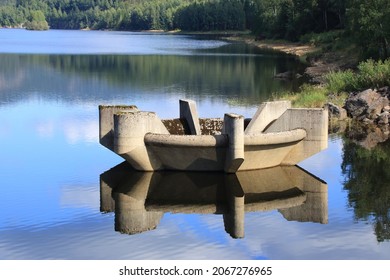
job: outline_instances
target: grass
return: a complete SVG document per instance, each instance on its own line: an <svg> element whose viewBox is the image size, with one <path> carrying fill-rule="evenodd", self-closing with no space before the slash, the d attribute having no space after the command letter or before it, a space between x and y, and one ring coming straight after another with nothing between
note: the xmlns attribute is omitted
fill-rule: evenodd
<svg viewBox="0 0 390 280"><path fill-rule="evenodd" d="M335 30L321 33L311 33L303 35L300 39L300 43L309 44L319 47L324 51L341 51L348 50L352 47L354 47L353 39L349 36L345 30Z"/></svg>
<svg viewBox="0 0 390 280"><path fill-rule="evenodd" d="M354 72L351 70L332 72L326 75L326 85L329 91L336 93L346 92L351 91L357 91L366 89L371 88L378 88L390 85L390 59L383 61L375 61L371 59L360 63L356 72Z"/></svg>
<svg viewBox="0 0 390 280"><path fill-rule="evenodd" d="M353 91L356 87L356 76L354 72L349 69L345 71L333 71L326 75L325 78L327 82L326 84L326 88L331 92L338 93L342 92Z"/></svg>
<svg viewBox="0 0 390 280"><path fill-rule="evenodd" d="M287 100L291 100L293 107L304 107L308 108L323 107L327 102L331 102L342 107L347 97L349 92L364 90L370 88L378 88L386 86L390 86L390 59L383 61L368 60L360 63L357 68L357 71L353 71L349 69L344 71L336 71L328 73L325 77L327 82L323 85L315 85L305 84L296 92L285 92L280 94L276 94L271 98L274 100L278 100L282 99Z"/></svg>
<svg viewBox="0 0 390 280"><path fill-rule="evenodd" d="M310 108L322 107L326 103L327 99L326 89L322 87L312 85L304 84L298 92L285 92L280 94L274 95L272 99L277 100L290 100L293 107Z"/></svg>
<svg viewBox="0 0 390 280"><path fill-rule="evenodd" d="M292 102L292 106L296 108L322 108L327 102L331 102L336 105L343 106L345 101L348 96L347 92L334 93L330 92L326 86L305 84L296 92L286 92L278 94L273 95L272 100L289 100Z"/></svg>

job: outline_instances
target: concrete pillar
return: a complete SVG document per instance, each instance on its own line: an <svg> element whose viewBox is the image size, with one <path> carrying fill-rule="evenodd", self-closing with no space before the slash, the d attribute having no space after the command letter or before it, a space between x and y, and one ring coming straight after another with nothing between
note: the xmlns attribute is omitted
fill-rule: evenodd
<svg viewBox="0 0 390 280"><path fill-rule="evenodd" d="M99 140L100 144L113 151L114 143L114 114L123 111L127 111L134 112L139 111L137 107L133 105L128 106L124 105L99 105Z"/></svg>
<svg viewBox="0 0 390 280"><path fill-rule="evenodd" d="M142 171L151 171L160 169L161 164L158 158L156 158L152 152L147 150L144 140L145 134L150 132L154 133L169 134L169 133L161 121L154 112L144 112L138 111L140 112L120 112L114 115L114 152L115 152L124 158L136 169Z"/></svg>
<svg viewBox="0 0 390 280"><path fill-rule="evenodd" d="M201 131L200 126L198 114L195 101L189 100L181 100L179 101L180 107L180 119L185 119L188 125L188 128L191 135L201 135Z"/></svg>
<svg viewBox="0 0 390 280"><path fill-rule="evenodd" d="M227 173L235 173L240 167L244 160L244 117L240 115L234 114L225 114L224 119L224 124L222 134L226 134L228 138L228 145L226 153L226 159L224 171Z"/></svg>

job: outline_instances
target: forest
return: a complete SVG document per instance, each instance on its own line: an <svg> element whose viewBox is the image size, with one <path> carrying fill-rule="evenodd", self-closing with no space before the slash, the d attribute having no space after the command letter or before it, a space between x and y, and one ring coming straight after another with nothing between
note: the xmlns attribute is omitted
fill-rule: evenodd
<svg viewBox="0 0 390 280"><path fill-rule="evenodd" d="M227 0L69 0L0 0L0 27L22 27L30 29L86 29L109 30L128 30L132 31L147 30L217 31L250 30L259 38L282 39L297 41L307 34L320 33L336 30L341 31L360 45L368 56L379 58L388 58L390 53L390 1L385 0Z"/></svg>

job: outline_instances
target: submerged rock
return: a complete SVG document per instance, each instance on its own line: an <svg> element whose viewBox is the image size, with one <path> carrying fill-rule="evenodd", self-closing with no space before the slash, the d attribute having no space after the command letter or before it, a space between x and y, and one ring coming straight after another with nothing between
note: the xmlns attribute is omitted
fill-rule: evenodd
<svg viewBox="0 0 390 280"><path fill-rule="evenodd" d="M274 78L279 79L289 80L293 79L294 75L293 72L289 71L286 72L278 73L274 75Z"/></svg>

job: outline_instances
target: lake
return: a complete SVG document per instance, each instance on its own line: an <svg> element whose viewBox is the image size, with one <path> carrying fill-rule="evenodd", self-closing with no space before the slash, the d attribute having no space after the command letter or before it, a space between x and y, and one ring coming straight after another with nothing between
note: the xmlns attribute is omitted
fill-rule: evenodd
<svg viewBox="0 0 390 280"><path fill-rule="evenodd" d="M252 117L259 103L268 99L275 93L297 88L302 81L296 79L289 81L274 79L275 74L288 71L301 75L305 67L296 58L278 53L260 50L241 43L189 35L96 31L58 31L36 32L14 29L0 29L0 176L1 180L0 227L0 259L105 259L134 259L143 260L176 259L188 260L193 259L299 259L390 259L390 173L388 169L390 158L388 141L363 148L365 133L351 138L346 133L330 134L328 149L302 162L292 171L274 170L244 174L253 181L238 178L243 189L268 180L266 204L252 203L239 220L232 220L225 208L226 184L235 184L236 179L227 182L217 174L142 174L131 172L118 156L99 144L98 104L133 104L142 110L155 111L162 119L179 116L179 98L196 100L200 117L221 117L228 111ZM304 189L285 189L283 196L269 196L280 181L311 181ZM297 175L283 177L287 173Z"/></svg>

